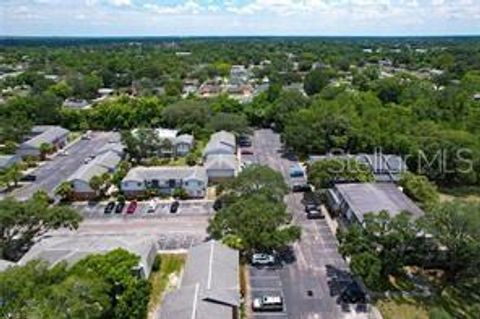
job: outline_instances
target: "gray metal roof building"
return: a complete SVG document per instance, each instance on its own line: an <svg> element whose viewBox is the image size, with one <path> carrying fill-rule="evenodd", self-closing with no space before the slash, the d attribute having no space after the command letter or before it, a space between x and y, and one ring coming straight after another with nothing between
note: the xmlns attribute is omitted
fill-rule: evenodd
<svg viewBox="0 0 480 319"><path fill-rule="evenodd" d="M229 248L215 241L210 241L194 247L189 250L181 285L179 289L166 295L163 301L158 319L230 319L235 318L240 304L239 283L239 252Z"/></svg>
<svg viewBox="0 0 480 319"><path fill-rule="evenodd" d="M410 212L415 219L423 215L423 211L395 185L390 183L354 183L352 184L337 184L333 190L335 203L347 219L351 221L355 220L362 223L367 213L377 213L384 210L388 212L392 217L404 211Z"/></svg>
<svg viewBox="0 0 480 319"><path fill-rule="evenodd" d="M19 262L21 266L32 260L39 259L44 260L52 266L62 261L66 261L69 264L73 264L91 254L105 254L115 249L120 248L124 249L140 257L139 268L143 277L148 278L157 252L157 247L152 237L125 236L87 236L76 235L64 237L62 236L44 238L34 245L22 258Z"/></svg>
<svg viewBox="0 0 480 319"><path fill-rule="evenodd" d="M220 131L211 135L210 139L205 148L203 152L203 156L206 157L213 154L235 154L236 150L236 140L235 135L229 132L224 131Z"/></svg>
<svg viewBox="0 0 480 319"><path fill-rule="evenodd" d="M69 133L69 130L63 128L59 126L39 126L35 128L46 128L44 131L30 139L21 144L20 147L25 147L27 146L33 148L39 148L43 143L54 144L56 141L66 137Z"/></svg>
<svg viewBox="0 0 480 319"><path fill-rule="evenodd" d="M142 182L148 180L157 179L161 180L178 179L182 179L182 180L195 178L203 181L208 182L208 178L206 172L204 168L200 166L158 166L148 167L141 166L132 168L124 178L123 181L138 181Z"/></svg>

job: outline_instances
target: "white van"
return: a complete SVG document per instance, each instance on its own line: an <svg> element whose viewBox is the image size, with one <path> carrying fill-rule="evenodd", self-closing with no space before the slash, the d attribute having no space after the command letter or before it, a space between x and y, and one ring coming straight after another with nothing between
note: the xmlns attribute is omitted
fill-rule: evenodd
<svg viewBox="0 0 480 319"><path fill-rule="evenodd" d="M254 298L253 302L252 303L252 307L253 311L283 311L283 298L279 295L265 295L263 296L258 298Z"/></svg>

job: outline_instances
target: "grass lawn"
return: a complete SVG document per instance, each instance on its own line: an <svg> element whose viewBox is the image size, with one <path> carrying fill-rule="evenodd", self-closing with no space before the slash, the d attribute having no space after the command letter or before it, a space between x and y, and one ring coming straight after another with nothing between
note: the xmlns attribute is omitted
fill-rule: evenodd
<svg viewBox="0 0 480 319"><path fill-rule="evenodd" d="M440 199L443 201L451 201L456 199L464 201L480 202L480 187L472 186L464 186L466 187L444 188L439 189L440 195Z"/></svg>
<svg viewBox="0 0 480 319"><path fill-rule="evenodd" d="M179 275L183 267L185 262L186 256L181 254L162 254L160 268L156 271L152 272L149 279L152 287L148 308L149 312L154 311L157 307L161 301L164 293L169 289L172 284L172 280L175 275Z"/></svg>
<svg viewBox="0 0 480 319"><path fill-rule="evenodd" d="M401 297L403 298L396 298L379 300L376 304L376 306L382 314L384 319L429 319L428 310L424 304L413 299L407 298Z"/></svg>

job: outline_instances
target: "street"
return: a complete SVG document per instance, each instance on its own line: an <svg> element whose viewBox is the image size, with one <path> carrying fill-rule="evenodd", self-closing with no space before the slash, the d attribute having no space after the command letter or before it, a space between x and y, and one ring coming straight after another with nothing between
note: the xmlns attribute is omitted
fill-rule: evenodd
<svg viewBox="0 0 480 319"><path fill-rule="evenodd" d="M318 220L307 220L302 203L302 193L290 193L285 198L288 209L293 215L295 223L302 227L302 239L293 245L294 261L275 271L279 277L281 285L276 288L285 298L287 316L291 319L335 319L344 317L355 318L366 318L365 313L357 312L340 303L338 296L342 288L338 283L338 278L342 276L350 280L350 277L346 263L337 250L337 241L324 219ZM281 172L286 181L290 184L288 173L289 166L295 162L282 156L281 145L279 135L270 130L257 130L254 135L253 142L255 162L267 165ZM254 281L259 281L262 274L254 272ZM263 313L254 318L267 318ZM266 278L272 277L271 273L265 272ZM250 283L257 289L255 282Z"/></svg>
<svg viewBox="0 0 480 319"><path fill-rule="evenodd" d="M43 190L53 197L55 189L60 183L64 181L82 165L84 165L84 159L91 155L95 155L97 151L111 140L117 133L113 132L94 132L90 140L86 140L82 139L66 148L70 155L64 156L58 155L33 171L32 174L36 176L36 181L35 181L15 190L9 195L21 200L25 200L31 197L37 190Z"/></svg>

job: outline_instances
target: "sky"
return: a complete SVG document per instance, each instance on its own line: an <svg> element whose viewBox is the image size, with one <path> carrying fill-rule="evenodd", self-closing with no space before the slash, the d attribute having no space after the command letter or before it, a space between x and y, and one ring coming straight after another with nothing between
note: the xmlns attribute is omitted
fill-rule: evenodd
<svg viewBox="0 0 480 319"><path fill-rule="evenodd" d="M480 35L480 0L227 0L223 1L217 0L0 0L0 35L7 36L217 36L292 35L315 36L401 36L410 35L417 36L440 35Z"/></svg>

